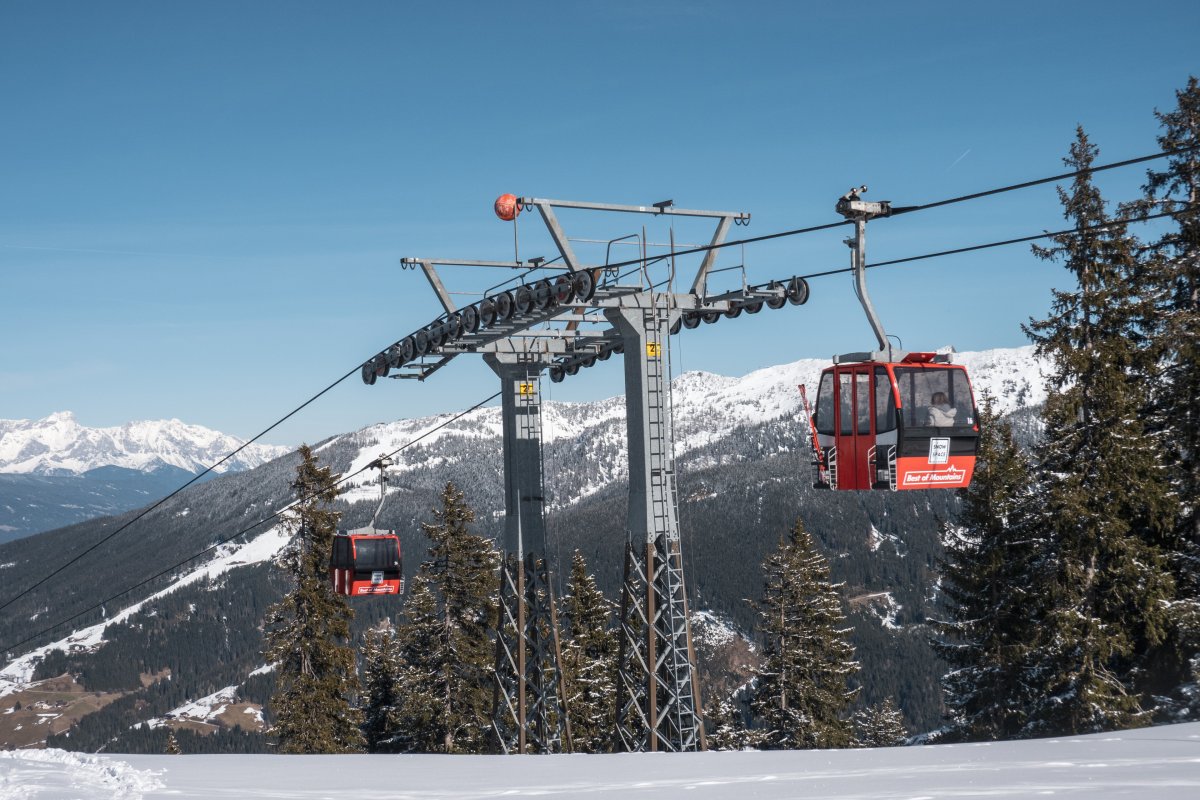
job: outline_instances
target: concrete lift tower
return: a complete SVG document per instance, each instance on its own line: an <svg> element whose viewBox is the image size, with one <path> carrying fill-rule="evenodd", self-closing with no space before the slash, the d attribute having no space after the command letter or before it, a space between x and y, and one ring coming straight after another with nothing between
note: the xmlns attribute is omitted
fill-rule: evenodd
<svg viewBox="0 0 1200 800"><path fill-rule="evenodd" d="M564 698L557 623L545 535L541 413L541 374L547 370L555 383L617 353L624 358L630 484L624 578L621 605L617 725L621 740L629 751L692 751L706 748L692 646L680 540L667 355L669 335L701 323L807 301L808 285L799 277L741 288L710 296L705 288L717 254L731 226L749 224L748 213L675 209L669 200L644 207L505 196L496 202L501 219L513 219L521 210L538 211L559 254L551 261L480 261L404 258L403 266L422 270L445 310L440 317L363 363L363 381L372 385L381 377L424 380L459 354L479 353L501 381L505 510L493 728L502 749L509 753L570 751L569 711ZM673 280L652 283L645 261L622 274L614 268L580 262L554 211L561 208L643 215L711 218L717 226L687 291L675 292ZM439 267L493 267L518 272L516 287L489 292L478 302L459 308L443 284Z"/></svg>

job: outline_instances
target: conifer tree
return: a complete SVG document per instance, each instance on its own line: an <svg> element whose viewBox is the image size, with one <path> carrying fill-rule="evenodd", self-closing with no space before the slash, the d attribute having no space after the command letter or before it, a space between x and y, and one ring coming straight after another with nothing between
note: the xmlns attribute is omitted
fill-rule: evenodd
<svg viewBox="0 0 1200 800"><path fill-rule="evenodd" d="M296 479L292 485L299 501L284 520L295 533L281 560L293 584L288 594L267 612L264 657L276 666L276 689L269 704L277 722L269 731L282 753L340 753L360 751L362 746L358 712L353 705L358 689L354 650L349 645L349 623L354 613L344 598L333 593L327 582L328 565L339 515L330 508L339 492L329 467L319 467L310 447L302 445Z"/></svg>
<svg viewBox="0 0 1200 800"><path fill-rule="evenodd" d="M762 732L760 746L769 749L847 748L854 741L850 722L841 716L858 691L849 689L847 681L860 667L854 660L838 585L830 584L828 563L817 553L811 536L798 519L788 536L764 562L765 581L761 602L755 606L760 616L760 631L764 641L763 659L751 705L756 727Z"/></svg>
<svg viewBox="0 0 1200 800"><path fill-rule="evenodd" d="M1059 189L1065 217L1081 231L1055 237L1053 247L1034 249L1041 258L1062 262L1078 284L1073 291L1055 291L1050 316L1024 326L1040 355L1052 364L1044 415L1045 435L1036 452L1035 494L1029 519L1039 553L1030 587L1040 606L1028 610L1039 626L1030 645L1026 673L1034 696L1022 735L1082 734L1143 724L1146 716L1129 688L1131 660L1163 639L1174 586L1155 540L1167 521L1170 501L1159 453L1143 428L1139 413L1144 406L1144 389L1132 376L1139 364L1135 304L1129 294L1136 265L1135 246L1124 225L1112 220L1089 172L1077 175L1070 190ZM1099 152L1080 128L1065 164L1077 170L1087 170Z"/></svg>
<svg viewBox="0 0 1200 800"><path fill-rule="evenodd" d="M906 742L909 734L901 712L890 697L882 702L857 712L853 718L857 746L871 748L900 746Z"/></svg>
<svg viewBox="0 0 1200 800"><path fill-rule="evenodd" d="M405 608L404 622L398 626L395 643L399 662L396 688L398 716L397 730L391 738L394 752L431 753L442 751L449 732L448 721L443 712L442 700L451 689L450 670L445 667L443 626L436 593L427 575L418 574L412 582Z"/></svg>
<svg viewBox="0 0 1200 800"><path fill-rule="evenodd" d="M363 712L363 732L368 753L390 753L401 752L398 738L401 728L401 691L402 675L399 648L394 630L387 619L380 625L367 631L364 636L363 657L364 689L366 696Z"/></svg>
<svg viewBox="0 0 1200 800"><path fill-rule="evenodd" d="M499 556L492 541L468 530L475 516L464 500L463 493L448 483L442 493L442 508L433 510L434 523L421 525L433 543L415 581L399 636L406 674L403 685L404 701L412 699L422 718L408 732L413 749L426 752L482 753L487 746L493 695L494 643L491 632L495 623Z"/></svg>
<svg viewBox="0 0 1200 800"><path fill-rule="evenodd" d="M165 753L171 755L178 755L183 753L179 745L173 728L168 728L168 736Z"/></svg>
<svg viewBox="0 0 1200 800"><path fill-rule="evenodd" d="M961 511L954 523L946 525L940 583L947 617L932 624L939 637L931 644L952 669L943 677L943 692L951 720L941 740L970 740L1005 739L1015 737L1024 725L1023 709L1028 705L1030 688L1022 678L1026 657L1036 631L1028 615L1036 600L1029 594L1032 565L1037 553L1023 524L1022 513L1030 501L1029 474L1026 456L1016 447L1010 425L997 417L992 398L984 396L979 412L980 436L975 472L970 487L963 491Z"/></svg>
<svg viewBox="0 0 1200 800"><path fill-rule="evenodd" d="M1166 454L1172 490L1177 501L1167 543L1179 596L1172 608L1173 631L1167 646L1147 654L1146 673L1151 677L1148 688L1159 694L1176 694L1179 683L1189 684L1191 712L1200 714L1200 696L1194 675L1200 672L1200 521L1196 500L1200 495L1200 82L1192 75L1184 89L1176 93L1177 107L1167 113L1155 112L1163 131L1157 140L1163 151L1184 151L1168 157L1163 171L1149 171L1144 200L1138 205L1147 213L1169 211L1170 225L1158 239L1150 243L1140 282L1149 301L1143 323L1151 339L1150 401L1146 414L1148 425ZM1153 679L1157 673L1162 682L1157 686Z"/></svg>
<svg viewBox="0 0 1200 800"><path fill-rule="evenodd" d="M563 600L563 665L574 752L599 753L611 750L615 728L615 679L617 664L617 638L612 626L614 605L600 591L581 554L575 551L566 595Z"/></svg>
<svg viewBox="0 0 1200 800"><path fill-rule="evenodd" d="M706 716L705 727L708 749L715 750L736 751L754 747L757 743L755 735L749 731L733 697L716 694L709 700Z"/></svg>

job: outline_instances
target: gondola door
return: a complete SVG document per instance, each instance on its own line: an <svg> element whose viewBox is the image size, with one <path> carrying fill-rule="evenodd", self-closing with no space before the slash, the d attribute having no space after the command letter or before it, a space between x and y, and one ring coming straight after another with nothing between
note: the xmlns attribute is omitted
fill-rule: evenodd
<svg viewBox="0 0 1200 800"><path fill-rule="evenodd" d="M871 489L874 477L871 459L875 441L872 422L871 364L855 364L836 368L838 416L836 442L838 457L837 490Z"/></svg>

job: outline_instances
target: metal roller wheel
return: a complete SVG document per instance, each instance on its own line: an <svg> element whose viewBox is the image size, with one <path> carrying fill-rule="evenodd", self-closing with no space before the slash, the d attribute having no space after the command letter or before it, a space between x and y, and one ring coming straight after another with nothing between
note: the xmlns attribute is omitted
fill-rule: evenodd
<svg viewBox="0 0 1200 800"><path fill-rule="evenodd" d="M570 278L564 274L555 279L553 287L554 291L554 298L557 303L561 305L569 304L574 298L575 292L575 288Z"/></svg>
<svg viewBox="0 0 1200 800"><path fill-rule="evenodd" d="M382 353L374 357L371 361L376 377L387 377L390 371L387 355Z"/></svg>
<svg viewBox="0 0 1200 800"><path fill-rule="evenodd" d="M409 336L400 342L400 354L402 359L402 363L406 363L412 360L415 354L415 345L412 336Z"/></svg>
<svg viewBox="0 0 1200 800"><path fill-rule="evenodd" d="M473 305L469 305L462 309L461 314L463 334L473 334L477 332L480 326L480 318L479 309Z"/></svg>
<svg viewBox="0 0 1200 800"><path fill-rule="evenodd" d="M567 363L562 367L567 375L573 375L577 374L580 364L576 361L572 361Z"/></svg>
<svg viewBox="0 0 1200 800"><path fill-rule="evenodd" d="M554 289L548 280L541 280L534 285L533 292L534 303L539 310L546 310L553 304L555 295Z"/></svg>
<svg viewBox="0 0 1200 800"><path fill-rule="evenodd" d="M516 289L515 296L515 309L516 313L523 315L528 313L533 307L534 303L533 293L528 286L522 285Z"/></svg>
<svg viewBox="0 0 1200 800"><path fill-rule="evenodd" d="M365 385L374 385L376 381L376 377L374 368L371 362L366 362L362 367L362 379Z"/></svg>
<svg viewBox="0 0 1200 800"><path fill-rule="evenodd" d="M762 300L754 300L743 305L742 308L749 314L756 314L760 312L764 304Z"/></svg>
<svg viewBox="0 0 1200 800"><path fill-rule="evenodd" d="M701 317L697 312L687 311L682 314L681 318L683 326L689 329L695 329L701 324Z"/></svg>
<svg viewBox="0 0 1200 800"><path fill-rule="evenodd" d="M556 365L549 368L549 374L550 380L554 383L561 383L565 376L564 372L561 366Z"/></svg>
<svg viewBox="0 0 1200 800"><path fill-rule="evenodd" d="M765 301L767 306L772 309L780 309L786 304L787 300L785 296L770 297ZM776 281L772 281L767 288L771 290L782 289L782 285Z"/></svg>
<svg viewBox="0 0 1200 800"><path fill-rule="evenodd" d="M428 331L429 340L431 348L436 348L440 347L446 342L447 334L447 325L440 323L434 323L429 326Z"/></svg>
<svg viewBox="0 0 1200 800"><path fill-rule="evenodd" d="M497 320L506 322L512 318L514 311L514 303L512 294L506 291L495 296L494 298L497 316Z"/></svg>
<svg viewBox="0 0 1200 800"><path fill-rule="evenodd" d="M462 335L463 329L463 321L460 313L456 312L450 315L445 325L447 340L451 341L455 341Z"/></svg>
<svg viewBox="0 0 1200 800"><path fill-rule="evenodd" d="M402 352L401 343L397 342L388 348L385 355L390 368L398 368L403 365L404 361Z"/></svg>
<svg viewBox="0 0 1200 800"><path fill-rule="evenodd" d="M597 354L597 358L602 361L608 361L615 349L608 347L603 347Z"/></svg>
<svg viewBox="0 0 1200 800"><path fill-rule="evenodd" d="M425 329L421 329L415 333L413 337L415 350L417 356L424 356L429 352L430 346L429 332Z"/></svg>
<svg viewBox="0 0 1200 800"><path fill-rule="evenodd" d="M581 270L573 273L574 284L576 299L582 302L589 302L594 295L595 289L595 278L591 271L587 270Z"/></svg>
<svg viewBox="0 0 1200 800"><path fill-rule="evenodd" d="M479 303L479 318L480 326L484 328L490 328L495 322L497 318L497 311L495 301L489 297Z"/></svg>
<svg viewBox="0 0 1200 800"><path fill-rule="evenodd" d="M733 319L739 317L742 312L742 307L731 305L728 309L722 312L725 317Z"/></svg>
<svg viewBox="0 0 1200 800"><path fill-rule="evenodd" d="M794 305L802 305L807 302L809 295L809 286L803 278L795 277L789 283L787 289L787 300Z"/></svg>
<svg viewBox="0 0 1200 800"><path fill-rule="evenodd" d="M705 323L712 324L719 320L722 315L722 312L714 310L709 310L701 312L701 317Z"/></svg>
<svg viewBox="0 0 1200 800"><path fill-rule="evenodd" d="M580 362L583 367L589 368L595 365L597 358L595 354L590 354L583 356Z"/></svg>

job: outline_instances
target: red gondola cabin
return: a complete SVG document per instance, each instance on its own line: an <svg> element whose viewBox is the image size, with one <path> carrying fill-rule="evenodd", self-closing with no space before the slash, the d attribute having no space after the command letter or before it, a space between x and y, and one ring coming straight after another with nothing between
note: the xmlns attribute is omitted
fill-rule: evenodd
<svg viewBox="0 0 1200 800"><path fill-rule="evenodd" d="M906 353L900 361L862 361L836 364L822 371L812 428L818 488L845 490L901 490L967 487L972 477L979 433L978 416L965 367L946 363L949 357L928 353Z"/></svg>
<svg viewBox="0 0 1200 800"><path fill-rule="evenodd" d="M330 564L330 579L335 593L350 596L377 595L398 595L403 592L402 557L398 536L394 532L372 529L360 531L339 531L334 540Z"/></svg>

